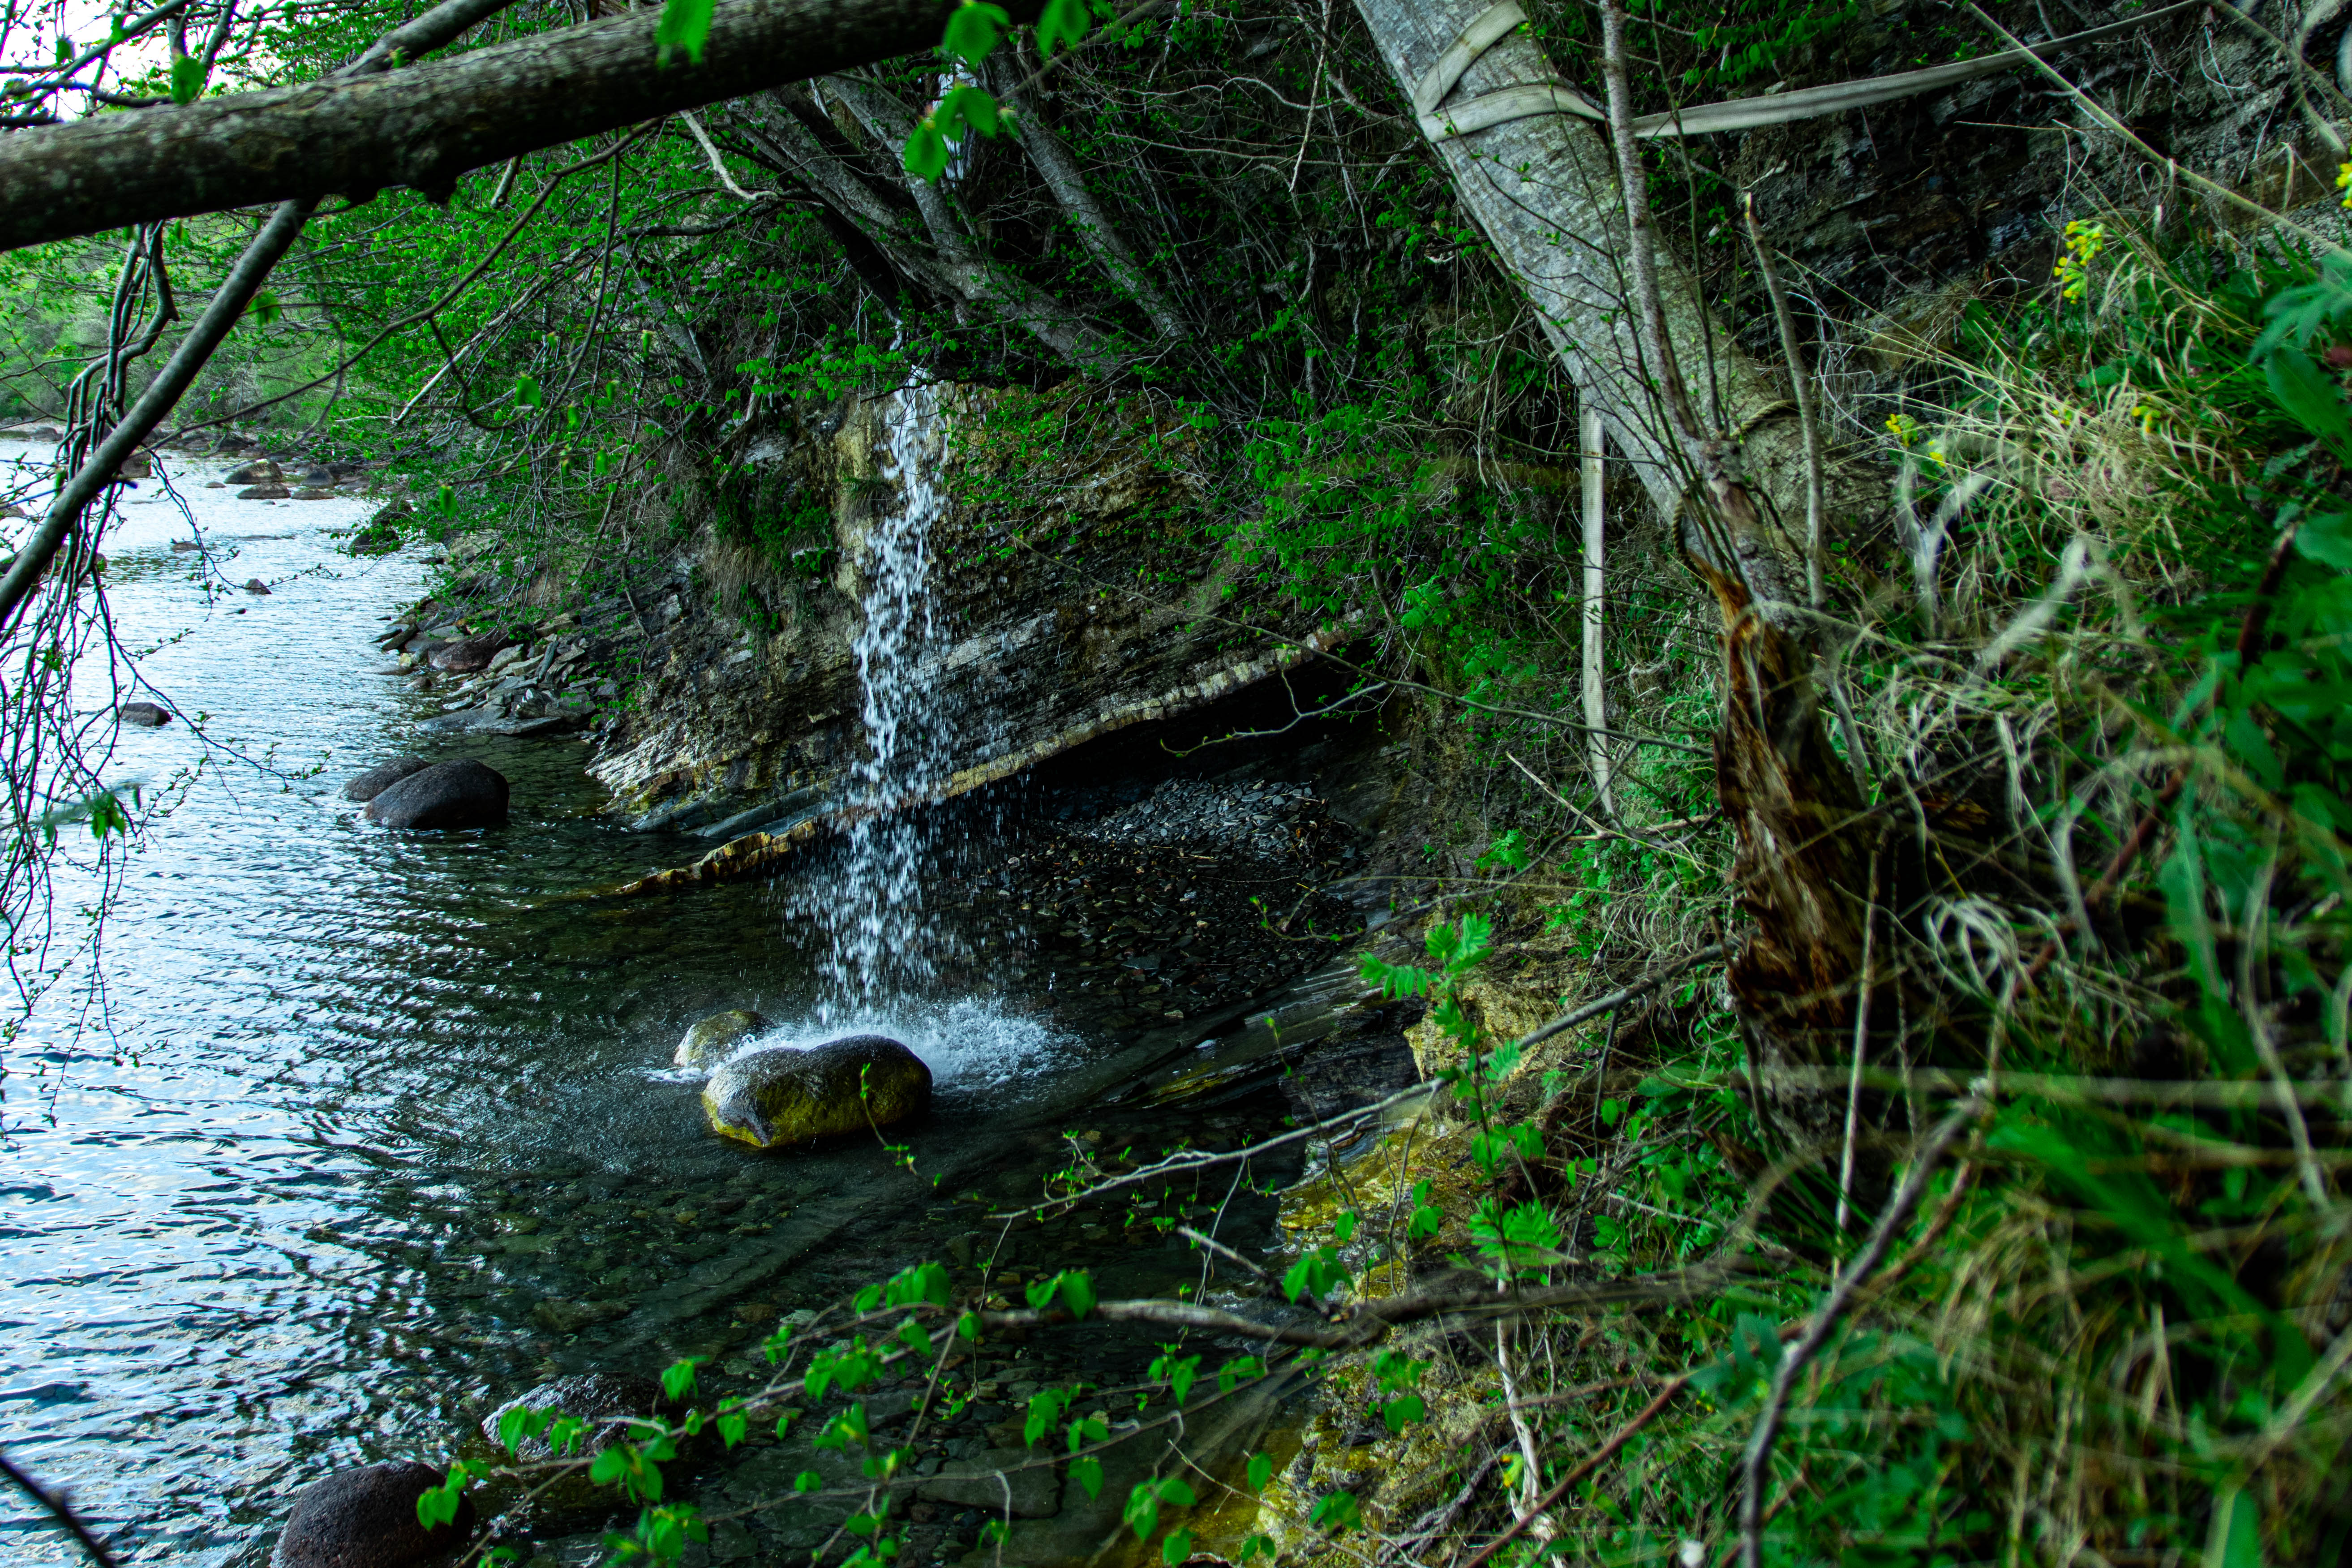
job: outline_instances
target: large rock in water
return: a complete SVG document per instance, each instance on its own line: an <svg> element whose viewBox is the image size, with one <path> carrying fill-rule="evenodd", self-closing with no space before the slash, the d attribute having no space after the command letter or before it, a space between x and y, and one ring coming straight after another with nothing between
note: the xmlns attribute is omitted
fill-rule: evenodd
<svg viewBox="0 0 2352 1568"><path fill-rule="evenodd" d="M170 712L157 704L143 700L123 703L118 710L118 717L124 722L150 728L158 728L169 722L172 716Z"/></svg>
<svg viewBox="0 0 2352 1568"><path fill-rule="evenodd" d="M251 485L276 484L283 479L283 474L278 464L267 458L262 458L234 468L223 477L227 485Z"/></svg>
<svg viewBox="0 0 2352 1568"><path fill-rule="evenodd" d="M688 1031L674 1053L674 1066L704 1072L715 1068L737 1044L768 1026L768 1020L750 1010L737 1009L713 1015L698 1022Z"/></svg>
<svg viewBox="0 0 2352 1568"><path fill-rule="evenodd" d="M658 1416L676 1421L685 1414L679 1403L669 1400L661 1386L650 1378L593 1372L555 1378L498 1407L481 1422L481 1431L493 1447L506 1452L499 1441L499 1426L508 1412L518 1408L576 1417L588 1424L571 1457L594 1456L628 1433L629 1419ZM520 1462L536 1463L554 1457L544 1436L522 1439L514 1453Z"/></svg>
<svg viewBox="0 0 2352 1568"><path fill-rule="evenodd" d="M370 802L390 785L435 765L428 759L408 756L382 763L352 779L345 786L344 794L352 802Z"/></svg>
<svg viewBox="0 0 2352 1568"><path fill-rule="evenodd" d="M461 1499L456 1521L427 1531L418 1522L415 1505L419 1495L444 1483L442 1471L415 1461L394 1461L335 1473L299 1492L271 1560L273 1568L418 1568L443 1561L470 1535L476 1518L470 1502Z"/></svg>
<svg viewBox="0 0 2352 1568"><path fill-rule="evenodd" d="M924 1112L929 1103L933 1078L926 1064L903 1044L881 1036L863 1035L837 1039L806 1049L783 1045L744 1052L718 1068L701 1099L713 1131L761 1149L789 1146L889 1125Z"/></svg>
<svg viewBox="0 0 2352 1568"><path fill-rule="evenodd" d="M478 761L468 758L438 763L412 773L384 787L367 803L365 816L388 827L408 829L451 829L504 826L508 819L509 786L506 777Z"/></svg>

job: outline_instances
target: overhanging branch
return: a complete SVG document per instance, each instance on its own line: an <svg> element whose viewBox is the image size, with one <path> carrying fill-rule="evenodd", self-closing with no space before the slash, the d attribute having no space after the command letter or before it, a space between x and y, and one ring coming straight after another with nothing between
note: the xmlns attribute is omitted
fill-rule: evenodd
<svg viewBox="0 0 2352 1568"><path fill-rule="evenodd" d="M331 195L357 197L403 184L441 195L466 172L517 155L805 78L849 69L936 46L951 5L948 0L719 0L701 63L658 65L654 33L661 12L648 8L358 80L325 80L0 135L0 250L71 237L173 216ZM1036 0L1015 0L1006 7L1018 22L1035 16Z"/></svg>

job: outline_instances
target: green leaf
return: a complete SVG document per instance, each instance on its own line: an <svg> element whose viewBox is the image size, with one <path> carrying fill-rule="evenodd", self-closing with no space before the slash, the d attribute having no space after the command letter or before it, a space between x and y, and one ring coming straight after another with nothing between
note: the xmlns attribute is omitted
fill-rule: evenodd
<svg viewBox="0 0 2352 1568"><path fill-rule="evenodd" d="M426 1531L453 1523L459 1510L463 1491L469 1477L467 1467L460 1462L452 1465L446 1481L439 1487L426 1489L416 1498L415 1508L418 1522Z"/></svg>
<svg viewBox="0 0 2352 1568"><path fill-rule="evenodd" d="M2332 446L2339 457L2352 457L2352 410L2347 410L2339 383L2307 354L2296 348L2283 346L2273 349L2264 362L2264 378L2274 401L2311 434Z"/></svg>
<svg viewBox="0 0 2352 1568"><path fill-rule="evenodd" d="M1097 1300L1094 1285L1089 1273L1083 1271L1068 1271L1060 1276L1058 1281L1061 1298L1076 1318L1083 1320L1092 1312Z"/></svg>
<svg viewBox="0 0 2352 1568"><path fill-rule="evenodd" d="M1385 1403L1381 1407L1383 1418L1392 1435L1400 1435L1407 1424L1426 1418L1426 1405L1419 1395L1405 1394Z"/></svg>
<svg viewBox="0 0 2352 1568"><path fill-rule="evenodd" d="M673 1363L661 1373L661 1381L666 1395L672 1401L684 1401L696 1390L696 1368L707 1357L688 1357Z"/></svg>
<svg viewBox="0 0 2352 1568"><path fill-rule="evenodd" d="M796 1493L804 1493L814 1492L822 1488L823 1482L818 1473L812 1471L803 1471L797 1474L793 1484L793 1489Z"/></svg>
<svg viewBox="0 0 2352 1568"><path fill-rule="evenodd" d="M1265 1453L1260 1453L1252 1457L1247 1465L1246 1475L1248 1485L1252 1491L1263 1491L1271 1478L1274 1467L1271 1456Z"/></svg>
<svg viewBox="0 0 2352 1568"><path fill-rule="evenodd" d="M544 1432L554 1418L555 1412L549 1410L532 1410L520 1405L506 1410L499 1418L499 1443L510 1453L519 1453L521 1443Z"/></svg>
<svg viewBox="0 0 2352 1568"><path fill-rule="evenodd" d="M1010 15L1001 6L983 0L967 0L950 16L941 43L942 53L975 67L993 50L1005 28L1011 26Z"/></svg>
<svg viewBox="0 0 2352 1568"><path fill-rule="evenodd" d="M520 374L517 378L516 400L519 406L536 408L541 407L542 401L541 392L535 379L527 374Z"/></svg>
<svg viewBox="0 0 2352 1568"><path fill-rule="evenodd" d="M1263 1534L1252 1534L1244 1541L1240 1553L1240 1563L1246 1565L1262 1553L1271 1563L1276 1554L1275 1543L1270 1536Z"/></svg>
<svg viewBox="0 0 2352 1568"><path fill-rule="evenodd" d="M948 165L948 151L946 140L936 124L928 118L918 124L906 147L904 156L904 166L917 177L928 182L936 182Z"/></svg>
<svg viewBox="0 0 2352 1568"><path fill-rule="evenodd" d="M2263 1557L2261 1534L2259 1500L2232 1484L2217 1493L2203 1562L2203 1568L2263 1568Z"/></svg>
<svg viewBox="0 0 2352 1568"><path fill-rule="evenodd" d="M182 56L172 60L170 75L170 95L173 103L184 105L193 101L201 95L206 81L207 72L204 62L193 57Z"/></svg>
<svg viewBox="0 0 2352 1568"><path fill-rule="evenodd" d="M951 139L960 140L965 130L993 137L999 132L999 108L992 96L977 86L964 85L954 89L943 100L933 116L944 133Z"/></svg>
<svg viewBox="0 0 2352 1568"><path fill-rule="evenodd" d="M2297 531L2294 542L2295 550L2305 558L2340 571L2352 571L2352 513L2330 513L2305 518Z"/></svg>
<svg viewBox="0 0 2352 1568"><path fill-rule="evenodd" d="M1035 27L1040 56L1050 58L1055 47L1073 48L1084 39L1091 22L1086 0L1050 0Z"/></svg>
<svg viewBox="0 0 2352 1568"><path fill-rule="evenodd" d="M1139 1482L1133 1489L1123 1510L1123 1521L1133 1529L1139 1542L1147 1541L1157 1528L1160 1508L1159 1492L1153 1481Z"/></svg>
<svg viewBox="0 0 2352 1568"><path fill-rule="evenodd" d="M1349 1242L1360 1226L1361 1217L1358 1212L1352 1210L1339 1215L1334 1223L1333 1229L1335 1237L1342 1246Z"/></svg>
<svg viewBox="0 0 2352 1568"><path fill-rule="evenodd" d="M1090 1500L1098 1499L1104 1485L1104 1471L1099 1459L1092 1456L1081 1456L1071 1460L1067 1467L1068 1476L1078 1482L1086 1490Z"/></svg>
<svg viewBox="0 0 2352 1568"><path fill-rule="evenodd" d="M1283 1286L1286 1300L1296 1302L1304 1295L1319 1299L1336 1285L1346 1281L1350 1277L1329 1247L1318 1247L1304 1255L1284 1276Z"/></svg>
<svg viewBox="0 0 2352 1568"><path fill-rule="evenodd" d="M691 63L699 65L713 21L715 0L667 0L654 37L658 48L657 66L667 67L674 51L683 49Z"/></svg>
<svg viewBox="0 0 2352 1568"><path fill-rule="evenodd" d="M1329 1494L1317 1502L1310 1513L1309 1522L1312 1527L1326 1531L1335 1535L1348 1529L1361 1526L1361 1517L1357 1500L1350 1493L1341 1491Z"/></svg>
<svg viewBox="0 0 2352 1568"><path fill-rule="evenodd" d="M721 1437L724 1447L730 1450L743 1440L748 1431L748 1417L737 1413L726 1413L717 1415L715 1425Z"/></svg>
<svg viewBox="0 0 2352 1568"><path fill-rule="evenodd" d="M1192 1538L1189 1530L1180 1529L1171 1532L1164 1539L1160 1553L1162 1562L1170 1568L1175 1568L1192 1556Z"/></svg>

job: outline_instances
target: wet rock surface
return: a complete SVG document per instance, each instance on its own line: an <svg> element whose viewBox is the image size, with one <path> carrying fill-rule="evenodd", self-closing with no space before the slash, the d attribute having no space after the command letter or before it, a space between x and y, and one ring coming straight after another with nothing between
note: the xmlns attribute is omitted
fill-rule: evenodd
<svg viewBox="0 0 2352 1568"><path fill-rule="evenodd" d="M769 1021L757 1013L740 1008L715 1014L699 1021L688 1030L673 1056L673 1065L680 1068L708 1072L719 1066L733 1049L769 1026Z"/></svg>
<svg viewBox="0 0 2352 1568"><path fill-rule="evenodd" d="M416 1519L416 1499L446 1479L442 1472L420 1462L393 1461L335 1473L298 1492L271 1560L272 1568L420 1568L441 1562L466 1541L476 1522L472 1503L462 1500L456 1521L427 1531Z"/></svg>
<svg viewBox="0 0 2352 1568"><path fill-rule="evenodd" d="M172 717L169 711L156 703L142 700L123 703L117 710L117 715L123 722L147 728L159 728L169 722Z"/></svg>
<svg viewBox="0 0 2352 1568"><path fill-rule="evenodd" d="M508 819L509 784L501 773L473 759L457 759L422 769L383 787L367 804L365 814L370 820L395 829L460 829L504 826Z"/></svg>
<svg viewBox="0 0 2352 1568"><path fill-rule="evenodd" d="M713 1075L703 1095L704 1110L714 1131L759 1149L779 1148L892 1126L922 1114L930 1106L932 1072L907 1046L885 1037L860 1034L803 1048L789 1046L764 1047L728 1059Z"/></svg>
<svg viewBox="0 0 2352 1568"><path fill-rule="evenodd" d="M361 773L346 784L344 792L346 799L360 803L370 802L389 786L432 766L430 760L422 757L407 756L382 763Z"/></svg>

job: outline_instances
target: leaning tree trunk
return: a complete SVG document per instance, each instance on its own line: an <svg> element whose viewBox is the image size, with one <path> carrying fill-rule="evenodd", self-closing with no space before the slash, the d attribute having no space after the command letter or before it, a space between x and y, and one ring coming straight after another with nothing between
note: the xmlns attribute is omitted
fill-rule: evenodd
<svg viewBox="0 0 2352 1568"><path fill-rule="evenodd" d="M1685 518L1686 555L1717 600L1723 622L1727 710L1716 749L1719 798L1738 837L1734 875L1753 926L1729 969L1732 989L1757 1050L1764 1060L1814 1067L1840 1059L1853 1047L1853 1005L1862 966L1868 857L1853 784L1827 740L1810 679L1811 654L1782 625L1785 607L1802 598L1798 554L1769 518L1801 511L1804 491L1803 442L1783 378L1751 360L1708 314L1694 276L1660 246L1655 259L1667 356L1688 371L1690 401L1711 429L1703 453L1672 428L1659 398L1659 367L1643 353L1631 276L1628 220L1615 152L1601 131L1561 113L1433 139L1462 206L1483 226L1507 270L1520 283L1587 406L1596 411L1664 515ZM1419 92L1433 68L1490 7L1487 0L1357 0L1376 45L1408 100L1443 121L1444 104ZM1454 101L1508 86L1559 79L1538 46L1515 27L1477 56L1447 97ZM1741 523L1709 496L1729 476L1732 490L1764 502Z"/></svg>

